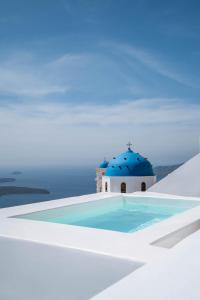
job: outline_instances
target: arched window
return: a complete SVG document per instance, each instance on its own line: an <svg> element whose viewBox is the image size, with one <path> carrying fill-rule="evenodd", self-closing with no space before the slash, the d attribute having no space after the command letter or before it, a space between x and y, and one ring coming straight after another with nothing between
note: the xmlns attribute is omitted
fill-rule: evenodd
<svg viewBox="0 0 200 300"><path fill-rule="evenodd" d="M121 185L121 193L126 193L126 183L122 182Z"/></svg>
<svg viewBox="0 0 200 300"><path fill-rule="evenodd" d="M143 182L141 184L141 191L144 191L142 192L146 191L146 184L147 183Z"/></svg>
<svg viewBox="0 0 200 300"><path fill-rule="evenodd" d="M108 184L109 183L105 182L105 192L108 192Z"/></svg>

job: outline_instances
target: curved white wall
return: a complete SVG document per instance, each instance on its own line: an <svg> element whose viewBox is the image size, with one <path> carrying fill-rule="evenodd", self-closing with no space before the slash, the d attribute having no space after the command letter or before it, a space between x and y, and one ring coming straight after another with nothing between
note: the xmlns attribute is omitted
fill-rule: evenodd
<svg viewBox="0 0 200 300"><path fill-rule="evenodd" d="M146 176L142 177L128 176L113 176L111 177L107 176L103 176L102 181L102 191L106 193L105 186L106 181L108 185L108 189L107 192L115 192L120 193L121 191L121 184L122 182L126 183L126 192L129 193L135 192L137 191L141 191L141 186L142 182L145 182L146 184L146 189L150 188L152 185L156 183L156 176Z"/></svg>
<svg viewBox="0 0 200 300"><path fill-rule="evenodd" d="M198 154L191 159L185 163L180 167L171 173L160 181L154 186L148 191L150 192L162 193L169 194L191 197L200 197L200 154Z"/></svg>
<svg viewBox="0 0 200 300"><path fill-rule="evenodd" d="M15 239L0 238L0 300L87 300L137 269L143 264L129 260L112 257L79 250L60 247Z"/></svg>

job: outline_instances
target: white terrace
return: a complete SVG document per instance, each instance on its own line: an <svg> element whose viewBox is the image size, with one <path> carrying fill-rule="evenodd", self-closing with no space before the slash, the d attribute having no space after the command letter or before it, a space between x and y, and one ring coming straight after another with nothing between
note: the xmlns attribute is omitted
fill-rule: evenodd
<svg viewBox="0 0 200 300"><path fill-rule="evenodd" d="M199 300L199 286L200 265L199 261L200 245L200 205L134 233L125 233L63 224L15 218L15 216L48 209L88 202L99 201L103 198L110 198L117 195L112 193L99 193L89 195L2 209L0 211L0 299L5 300L83 300L92 298L102 300L109 299L166 300ZM196 183L200 178L200 156L198 155L164 180L152 187L151 192L146 192L145 197L158 197L162 202L167 198L175 199L200 201L200 187ZM135 193L127 196L144 197L144 193ZM167 186L171 181L173 177L173 189ZM182 190L180 180L186 180L187 177L187 189L186 181L182 183ZM188 171L191 176L186 176ZM172 190L174 195L169 195Z"/></svg>

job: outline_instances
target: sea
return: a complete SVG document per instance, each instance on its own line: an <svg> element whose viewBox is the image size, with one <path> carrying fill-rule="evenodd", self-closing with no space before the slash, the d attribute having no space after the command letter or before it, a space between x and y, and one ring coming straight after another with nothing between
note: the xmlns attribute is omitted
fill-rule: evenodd
<svg viewBox="0 0 200 300"><path fill-rule="evenodd" d="M6 168L0 169L0 178L14 178L17 180L13 182L0 183L0 187L3 186L16 186L23 187L40 188L48 190L51 193L47 194L16 194L1 196L0 199L0 208L8 207L45 201L49 200L60 199L68 197L94 193L96 192L96 185L95 178L96 172L95 167L80 167L75 168L59 167L60 168L52 167L31 167L18 170L20 174L13 174L14 170L10 168ZM157 176L157 180L160 180L180 165L174 165L176 166L158 167L154 169Z"/></svg>
<svg viewBox="0 0 200 300"><path fill-rule="evenodd" d="M20 174L13 175L14 170L6 168L0 170L0 178L14 178L17 180L13 182L1 183L0 186L16 186L23 187L40 188L48 190L51 193L47 194L21 194L1 196L0 199L0 208L26 204L50 200L64 198L72 196L77 196L87 194L96 193L95 171L96 172L95 168L90 167L74 168L38 168L30 168L20 169Z"/></svg>

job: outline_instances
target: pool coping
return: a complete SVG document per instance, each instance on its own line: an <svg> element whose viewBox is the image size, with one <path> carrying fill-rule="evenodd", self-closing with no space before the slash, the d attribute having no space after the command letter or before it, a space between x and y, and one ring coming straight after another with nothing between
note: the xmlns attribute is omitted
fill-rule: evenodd
<svg viewBox="0 0 200 300"><path fill-rule="evenodd" d="M146 263L157 259L165 255L171 250L153 245L154 242L200 219L200 206L196 207L174 216L136 232L130 233L125 233L92 228L83 227L54 223L24 219L12 218L11 217L43 210L87 202L94 201L121 195L120 193L99 193L94 194L49 201L0 209L0 236L9 238L35 242L62 247L78 249L100 254L105 254L111 256L129 259ZM144 193L139 193L124 194L127 196L156 197L166 199L193 200L200 201L200 198L192 197L187 197L148 192Z"/></svg>

